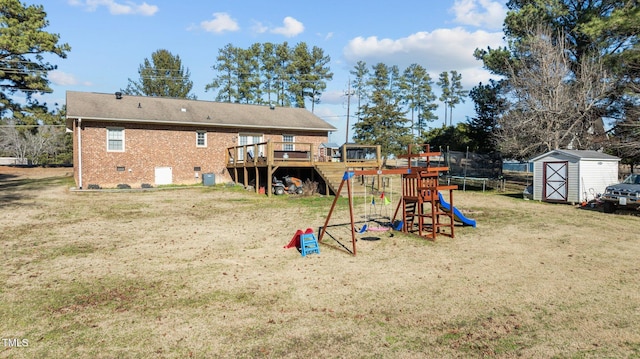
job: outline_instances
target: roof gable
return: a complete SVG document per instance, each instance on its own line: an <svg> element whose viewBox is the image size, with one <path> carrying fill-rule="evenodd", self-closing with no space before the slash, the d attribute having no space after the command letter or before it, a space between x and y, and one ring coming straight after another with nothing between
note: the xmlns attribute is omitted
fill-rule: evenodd
<svg viewBox="0 0 640 359"><path fill-rule="evenodd" d="M600 152L591 150L563 150L559 149L547 152L531 159L530 162L534 162L554 154L558 154L579 160L597 160L620 161L620 158Z"/></svg>
<svg viewBox="0 0 640 359"><path fill-rule="evenodd" d="M157 97L122 95L120 99L114 94L67 91L66 98L67 119L101 120L124 122L190 125L204 127L228 127L254 129L279 129L335 132L336 128L305 109L228 103Z"/></svg>

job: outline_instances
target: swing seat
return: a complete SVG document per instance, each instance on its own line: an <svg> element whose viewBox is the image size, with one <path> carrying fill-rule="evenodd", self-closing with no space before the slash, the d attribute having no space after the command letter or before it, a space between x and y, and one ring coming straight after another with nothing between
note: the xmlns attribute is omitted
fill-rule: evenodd
<svg viewBox="0 0 640 359"><path fill-rule="evenodd" d="M387 231L391 228L385 227L370 227L366 230L371 231L381 232L383 231Z"/></svg>
<svg viewBox="0 0 640 359"><path fill-rule="evenodd" d="M360 233L360 234L366 232L368 229L368 225L366 224L364 224L362 228L357 232Z"/></svg>

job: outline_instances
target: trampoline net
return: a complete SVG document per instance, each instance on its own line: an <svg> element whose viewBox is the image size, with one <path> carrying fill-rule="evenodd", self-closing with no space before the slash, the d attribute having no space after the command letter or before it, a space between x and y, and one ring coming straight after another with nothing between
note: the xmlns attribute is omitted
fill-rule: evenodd
<svg viewBox="0 0 640 359"><path fill-rule="evenodd" d="M499 155L485 154L480 154L471 152L453 151L446 151L446 149L441 149L442 156L440 159L442 165L449 167L449 171L448 175L453 176L469 177L495 179L501 177L502 173L502 160Z"/></svg>

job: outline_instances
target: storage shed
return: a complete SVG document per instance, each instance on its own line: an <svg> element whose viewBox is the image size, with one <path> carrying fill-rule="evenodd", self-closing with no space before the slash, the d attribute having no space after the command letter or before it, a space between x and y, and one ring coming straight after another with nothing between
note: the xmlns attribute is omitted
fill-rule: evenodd
<svg viewBox="0 0 640 359"><path fill-rule="evenodd" d="M595 199L596 195L604 193L607 186L618 182L618 170L620 158L599 152L586 150L554 150L530 159L533 164L533 199L547 202L578 203Z"/></svg>

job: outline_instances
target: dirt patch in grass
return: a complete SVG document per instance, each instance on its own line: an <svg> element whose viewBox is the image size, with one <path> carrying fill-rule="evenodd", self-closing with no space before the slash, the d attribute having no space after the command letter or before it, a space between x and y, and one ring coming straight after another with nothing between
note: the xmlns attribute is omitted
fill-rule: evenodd
<svg viewBox="0 0 640 359"><path fill-rule="evenodd" d="M325 239L320 253L303 257L294 249L283 249L297 230L322 226L333 198L266 197L235 188L195 187L174 190L71 192L70 169L53 169L61 172L13 173L3 167L0 176L0 244L3 248L0 272L0 337L28 339L28 347L0 346L0 357L158 358L321 357L637 357L640 353L640 271L638 264L640 220L637 216L605 214L599 211L528 201L495 192L455 192L455 205L477 221L478 228L456 227L456 238L440 237L431 241L400 233L375 233L376 241L358 240L358 257L351 256L333 239ZM350 240L347 225L330 228L332 235L348 246ZM348 223L348 212L343 200L331 223ZM365 206L362 201L356 206L357 220L362 220Z"/></svg>

